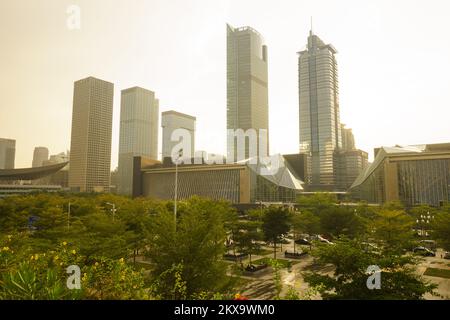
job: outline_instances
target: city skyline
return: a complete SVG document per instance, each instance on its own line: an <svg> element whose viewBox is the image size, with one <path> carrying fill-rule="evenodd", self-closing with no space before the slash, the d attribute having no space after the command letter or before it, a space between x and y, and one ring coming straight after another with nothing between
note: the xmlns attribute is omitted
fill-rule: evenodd
<svg viewBox="0 0 450 320"><path fill-rule="evenodd" d="M24 1L2 2L0 13L4 26L0 32L5 41L5 49L0 64L3 70L0 87L5 96L1 109L0 137L16 139L16 167L30 167L34 147L45 144L53 154L69 149L72 89L73 82L78 79L93 76L113 82L118 89L114 98L114 116L111 169L117 167L119 115L118 91L136 85L155 89L161 100L161 111L173 109L197 116L197 149L224 154L226 149L225 121L217 120L225 117L226 93L226 39L225 24L251 26L263 34L270 51L269 70L270 139L272 152L289 153L298 151L298 122L292 120L297 114L296 52L301 50L310 27L310 16L314 16L314 31L326 42L339 47L341 120L353 129L358 148L365 150L373 157L372 148L386 145L446 142L450 134L446 121L450 116L445 102L450 100L445 76L450 70L446 59L450 54L450 44L445 35L447 22L444 17L448 3L435 1L433 6L400 1L389 8L385 1L372 2L362 5L352 1L336 4L324 0L314 5L302 1L286 2L278 8L266 2L258 7L252 0L242 4L232 1L218 1L213 4L203 1L162 3L157 1L137 5L132 10L129 2L119 2L98 15L102 2L90 3L81 0L81 30L67 30L66 24L68 1L33 4ZM192 14L178 22L168 19L173 11L180 12L188 6ZM121 42L122 51L109 56L104 55ZM352 8L344 21L336 21L350 4ZM160 19L166 21L162 33L154 28ZM422 44L429 42L439 43L439 50ZM184 55L184 62L176 62L181 49ZM150 19L156 6L159 11L154 20ZM14 24L13 16L21 18L22 24ZM150 39L151 45L144 45L142 39ZM26 95L20 94L24 87L30 89ZM133 24L126 26L131 18L135 19ZM34 10L21 10L26 5ZM137 62L129 66L131 57ZM261 14L250 14L252 9ZM124 37L134 34L129 41ZM100 38L107 31L108 37ZM425 59L432 54L433 60Z"/></svg>

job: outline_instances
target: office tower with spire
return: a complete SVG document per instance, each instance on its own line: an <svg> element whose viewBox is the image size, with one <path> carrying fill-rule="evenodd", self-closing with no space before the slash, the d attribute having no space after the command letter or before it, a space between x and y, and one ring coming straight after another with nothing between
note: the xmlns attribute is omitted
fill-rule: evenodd
<svg viewBox="0 0 450 320"><path fill-rule="evenodd" d="M258 155L263 155L268 154L269 150L268 131L269 127L268 118L268 71L267 48L261 35L256 31L249 27L234 28L227 24L227 130L234 130L241 129L245 132L249 129L255 129L257 133L257 149ZM233 158L233 161L239 160L236 153L237 141L236 137L231 137L227 134L227 148L228 158ZM266 150L259 150L259 131L262 129L266 130L265 136L267 140ZM249 158L249 146L246 142L245 149L245 158Z"/></svg>
<svg viewBox="0 0 450 320"><path fill-rule="evenodd" d="M48 160L49 156L49 152L48 148L44 147L36 147L34 150L33 156L32 167L34 168L43 166L43 163Z"/></svg>
<svg viewBox="0 0 450 320"><path fill-rule="evenodd" d="M121 91L121 98L120 129L119 148L118 179L118 193L125 195L132 195L133 159L136 156L141 156L152 159L157 160L158 156L158 141L159 119L159 100L155 97L155 93L149 90L138 87L134 87Z"/></svg>
<svg viewBox="0 0 450 320"><path fill-rule="evenodd" d="M334 190L336 182L335 171L335 152L342 147L339 102L339 94L338 71L336 59L336 49L330 44L326 44L316 35L311 30L309 35L306 49L298 53L299 101L299 122L300 128L299 132L300 152L310 154L311 164L311 189L326 190Z"/></svg>
<svg viewBox="0 0 450 320"><path fill-rule="evenodd" d="M69 186L73 191L86 192L108 192L110 185L111 141L112 131L113 101L114 84L93 77L89 77L75 82L74 87L71 141L69 179Z"/></svg>

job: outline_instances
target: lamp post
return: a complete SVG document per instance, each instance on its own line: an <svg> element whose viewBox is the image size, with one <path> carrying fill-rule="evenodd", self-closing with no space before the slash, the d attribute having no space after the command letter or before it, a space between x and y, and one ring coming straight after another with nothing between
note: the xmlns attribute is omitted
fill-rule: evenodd
<svg viewBox="0 0 450 320"><path fill-rule="evenodd" d="M429 210L426 214L420 215L416 222L421 225L421 236L424 236L424 233L426 236L425 227L427 225L429 226L431 220L434 219L434 216L430 214Z"/></svg>
<svg viewBox="0 0 450 320"><path fill-rule="evenodd" d="M68 221L67 222L67 228L69 232L70 226L70 222L71 206L71 202L69 202L68 207L67 217Z"/></svg>
<svg viewBox="0 0 450 320"><path fill-rule="evenodd" d="M115 214L117 210L115 205L116 204L112 203L107 202L106 204L112 206L111 212L112 210L113 223L115 220Z"/></svg>
<svg viewBox="0 0 450 320"><path fill-rule="evenodd" d="M177 202L178 184L178 163L183 154L183 149L180 149L177 154L178 157L177 158L175 161L175 178L174 197L174 220L175 230L176 232L177 222Z"/></svg>

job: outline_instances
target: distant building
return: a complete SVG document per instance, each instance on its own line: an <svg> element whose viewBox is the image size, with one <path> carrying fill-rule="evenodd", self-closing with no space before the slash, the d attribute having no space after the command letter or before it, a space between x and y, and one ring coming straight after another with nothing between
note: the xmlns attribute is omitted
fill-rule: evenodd
<svg viewBox="0 0 450 320"><path fill-rule="evenodd" d="M91 77L77 81L74 86L72 126L70 157L69 186L73 191L86 192L108 192L110 183L111 141L112 130L113 98L114 86L112 83Z"/></svg>
<svg viewBox="0 0 450 320"><path fill-rule="evenodd" d="M187 147L188 145L187 150L183 150L183 158L190 158L194 157L195 153L195 141L196 119L195 117L189 115L174 111L167 111L162 113L161 121L162 131L162 154L163 162L165 158L171 158L174 147L178 145L182 141L172 141L171 139L173 134L175 130L180 129L184 129L184 132L188 134L190 137L189 141L183 141Z"/></svg>
<svg viewBox="0 0 450 320"><path fill-rule="evenodd" d="M0 138L0 169L14 169L15 165L15 155L16 141L12 139L8 139Z"/></svg>
<svg viewBox="0 0 450 320"><path fill-rule="evenodd" d="M268 132L269 128L268 111L268 65L267 48L261 35L255 30L249 27L234 28L227 24L227 130L233 130L242 129L244 132L250 129L256 130L256 149L257 155L264 155L269 154L269 136ZM237 159L237 139L227 135L227 158L235 161L243 159ZM267 143L266 150L259 150L259 136L261 128L267 131L265 136ZM246 159L253 155L249 155L249 144L245 143L244 158Z"/></svg>
<svg viewBox="0 0 450 320"><path fill-rule="evenodd" d="M69 188L69 172L70 164L68 164L60 170L51 175L44 178L36 181L36 184L45 185L49 185L60 186L63 188ZM66 153L62 152L55 155L51 155L49 159L43 162L43 166L48 166L63 163L69 163L70 153L68 152Z"/></svg>
<svg viewBox="0 0 450 320"><path fill-rule="evenodd" d="M441 144L435 144L408 146L382 147L374 150L375 156L374 162L361 173L351 187L350 191L353 198L359 200L364 200L370 203L383 203L398 200L409 206L424 204L437 206L444 202L450 201L450 142Z"/></svg>
<svg viewBox="0 0 450 320"><path fill-rule="evenodd" d="M42 166L45 160L46 161L47 161L49 157L49 152L48 148L44 147L36 147L34 150L33 156L33 160L32 165L33 168Z"/></svg>
<svg viewBox="0 0 450 320"><path fill-rule="evenodd" d="M138 87L134 87L122 91L121 96L120 133L119 146L118 183L118 193L126 195L131 195L132 191L132 169L133 159L136 155L158 160L158 141L159 119L159 101L155 96L154 92Z"/></svg>
<svg viewBox="0 0 450 320"><path fill-rule="evenodd" d="M355 150L356 148L355 143L355 139L351 128L347 128L346 129L345 124L341 124L342 145L342 150L348 151L351 150Z"/></svg>
<svg viewBox="0 0 450 320"><path fill-rule="evenodd" d="M335 156L336 185L336 189L339 190L344 191L348 190L356 179L367 166L368 164L368 153L361 150L354 149L352 150L344 150L336 151Z"/></svg>
<svg viewBox="0 0 450 320"><path fill-rule="evenodd" d="M264 175L264 164L252 164L248 161L237 164L222 164L178 165L178 200L187 199L195 195L218 200L226 200L236 204L271 202L294 203L298 195L303 189L302 182L290 165L281 155L279 159L280 169L271 175ZM133 197L142 196L157 199L170 200L174 199L175 171L175 164L162 164L153 160L136 157L134 165L133 188Z"/></svg>
<svg viewBox="0 0 450 320"><path fill-rule="evenodd" d="M310 30L306 49L298 53L299 105L299 131L300 153L310 154L312 171L310 188L323 191L332 191L337 189L335 171L335 151L342 148L339 97L338 67L335 55L338 51L330 44L326 44Z"/></svg>

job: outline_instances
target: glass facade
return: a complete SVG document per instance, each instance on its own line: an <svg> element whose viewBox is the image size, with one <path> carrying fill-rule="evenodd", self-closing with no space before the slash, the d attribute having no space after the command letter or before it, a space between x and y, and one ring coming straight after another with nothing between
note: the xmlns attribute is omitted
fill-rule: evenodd
<svg viewBox="0 0 450 320"><path fill-rule="evenodd" d="M296 202L298 191L294 189L292 189L275 184L262 176L254 173L251 176L252 182L251 197L252 203L256 203L260 201L265 202L275 202L292 203Z"/></svg>
<svg viewBox="0 0 450 320"><path fill-rule="evenodd" d="M258 134L260 129L267 129L267 154L269 145L268 138L268 80L267 47L263 44L263 40L259 33L250 27L234 28L227 24L227 129L241 129L245 131L249 129L255 129ZM234 161L241 160L236 158L237 154L236 148L237 144L237 138L227 138L227 151L230 158L233 151L234 155ZM248 144L246 142L244 158L248 158L256 155L250 155ZM259 142L256 148L259 149Z"/></svg>
<svg viewBox="0 0 450 320"><path fill-rule="evenodd" d="M450 159L435 159L432 160L398 161L399 198L405 203L409 205L424 204L438 205L443 201L450 201Z"/></svg>
<svg viewBox="0 0 450 320"><path fill-rule="evenodd" d="M268 168L261 165L245 164L232 164L228 165L190 165L178 167L178 199L186 199L195 195L218 200L227 200L233 203L281 202L288 203L295 202L297 195L302 189L301 182L294 174L290 167L283 165L273 175L262 175L263 170ZM160 164L141 171L142 194L135 195L161 199L170 200L174 198L175 182L175 166L165 166Z"/></svg>
<svg viewBox="0 0 450 320"><path fill-rule="evenodd" d="M353 198L367 201L371 203L383 203L387 201L398 200L408 206L424 204L438 206L443 202L450 202L450 144L436 144L434 145L427 145L400 147L384 147L376 149L376 156L373 163L357 178L350 189Z"/></svg>

